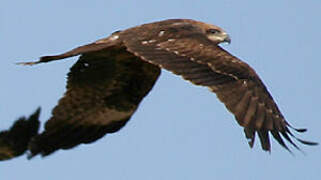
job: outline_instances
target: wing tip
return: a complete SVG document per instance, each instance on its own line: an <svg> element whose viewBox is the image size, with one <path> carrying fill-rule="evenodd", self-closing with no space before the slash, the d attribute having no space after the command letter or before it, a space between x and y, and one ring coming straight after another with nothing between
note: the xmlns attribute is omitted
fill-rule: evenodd
<svg viewBox="0 0 321 180"><path fill-rule="evenodd" d="M273 138L284 148L292 155L294 155L294 154L291 149L287 146L283 139L284 138L288 142L296 149L298 150L305 155L307 154L298 146L298 145L294 143L290 137L294 138L297 141L305 145L314 146L318 145L319 143L318 142L308 141L296 137L287 127L284 132L280 132L276 130L269 131L267 130L260 130L254 132L253 135L254 136L250 136L246 135L247 140L250 147L253 148L255 136L255 133L257 132L259 136L262 150L269 152L271 155L271 148L269 136L272 134ZM299 129L291 127L291 129L295 130L295 131L300 133L305 132L308 130L306 129Z"/></svg>
<svg viewBox="0 0 321 180"><path fill-rule="evenodd" d="M32 61L28 62L20 62L14 63L17 65L27 66L31 66L39 63L38 61Z"/></svg>
<svg viewBox="0 0 321 180"><path fill-rule="evenodd" d="M14 63L17 65L28 66L37 65L35 64L45 63L51 61L58 60L66 57L59 55L57 56L44 56L40 57L38 61L21 62Z"/></svg>

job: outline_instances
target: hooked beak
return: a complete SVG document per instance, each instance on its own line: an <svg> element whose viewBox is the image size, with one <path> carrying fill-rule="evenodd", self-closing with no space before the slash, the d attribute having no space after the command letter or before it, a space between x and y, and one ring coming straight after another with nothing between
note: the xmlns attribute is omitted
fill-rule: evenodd
<svg viewBox="0 0 321 180"><path fill-rule="evenodd" d="M227 34L226 33L223 41L224 42L225 42L229 44L231 43L231 39L229 35Z"/></svg>

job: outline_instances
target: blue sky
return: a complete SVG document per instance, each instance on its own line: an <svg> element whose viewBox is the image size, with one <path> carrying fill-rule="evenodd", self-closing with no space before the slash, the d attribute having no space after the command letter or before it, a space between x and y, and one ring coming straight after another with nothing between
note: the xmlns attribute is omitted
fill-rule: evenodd
<svg viewBox="0 0 321 180"><path fill-rule="evenodd" d="M216 1L168 0L156 1L135 1L97 0L88 1L64 0L48 1L32 0L19 2L3 0L0 7L0 44L1 52L0 79L1 85L0 92L0 129L7 129L17 117L31 114L38 106L42 107L41 122L49 118L51 109L55 106L65 89L66 73L77 58L71 58L64 61L30 67L16 66L14 62L35 60L40 56L63 52L75 47L107 36L114 31L153 21L171 18L187 18L199 20L220 26L230 34L233 43L222 47L252 66L262 78L287 120L294 126L309 128L308 132L299 136L305 139L321 142L320 133L321 81L320 62L321 23L321 2L316 0L300 1L296 0L278 1L252 1L248 0L238 1L226 0ZM252 150L248 146L241 127L237 124L233 117L218 100L215 95L204 88L195 86L168 72L163 70L161 78L127 125L120 132L108 135L94 143L89 145L81 145L70 151L59 151L46 158L37 157L29 161L23 156L10 161L0 162L0 178L4 180L33 179L60 180L81 179L151 179L155 180L174 179L248 179L319 179L321 175L320 166L321 155L320 146L314 147L301 146L307 155L295 151L294 157L273 141L271 154L263 152L257 142Z"/></svg>

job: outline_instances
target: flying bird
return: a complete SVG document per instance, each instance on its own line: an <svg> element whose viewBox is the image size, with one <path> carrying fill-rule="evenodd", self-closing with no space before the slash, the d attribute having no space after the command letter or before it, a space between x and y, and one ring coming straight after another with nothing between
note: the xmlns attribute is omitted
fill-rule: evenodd
<svg viewBox="0 0 321 180"><path fill-rule="evenodd" d="M299 149L292 139L308 145L316 145L316 143L302 140L293 135L290 129L300 132L307 130L294 128L287 122L264 84L255 71L247 64L220 47L219 44L225 42L230 43L230 37L222 28L202 22L188 19L170 19L141 25L121 31L116 31L108 37L83 46L78 47L62 54L41 57L39 61L22 63L20 64L29 65L45 63L70 57L80 55L79 59L71 68L68 74L67 89L64 95L59 101L57 106L53 109L51 118L46 122L44 131L33 137L29 143L30 157L40 154L46 156L60 149L69 149L83 143L91 143L109 133L113 133L121 129L128 121L136 110L139 104L152 88L159 76L162 68L169 71L196 85L208 87L218 98L234 116L239 125L244 127L244 132L251 148L254 143L257 134L263 150L271 151L270 135L283 147L290 151L284 140L286 140L296 148Z"/></svg>

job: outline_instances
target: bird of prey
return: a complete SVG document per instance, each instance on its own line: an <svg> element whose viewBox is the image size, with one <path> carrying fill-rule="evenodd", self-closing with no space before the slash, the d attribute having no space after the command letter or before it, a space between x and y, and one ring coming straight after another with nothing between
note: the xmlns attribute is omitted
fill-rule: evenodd
<svg viewBox="0 0 321 180"><path fill-rule="evenodd" d="M315 145L315 143L302 140L293 135L290 129L303 133L306 129L295 129L287 122L267 89L255 71L247 64L220 47L220 43L231 41L229 36L222 28L198 21L187 19L170 19L141 25L121 31L114 32L108 37L74 49L63 54L41 57L39 61L22 63L20 64L31 65L45 63L70 57L80 55L79 59L71 68L68 74L67 89L64 95L59 101L57 106L53 109L51 118L47 121L43 132L33 137L28 146L32 157L38 154L46 156L60 149L70 149L82 143L90 143L102 137L108 133L113 133L121 129L131 117L136 110L139 104L152 88L163 68L191 82L196 85L208 87L225 105L228 110L234 114L236 120L244 129L245 135L252 148L257 133L263 150L270 151L270 135L274 137L280 145L290 151L283 139L285 139L295 147L299 149L297 145L293 142L293 138L304 144Z"/></svg>

